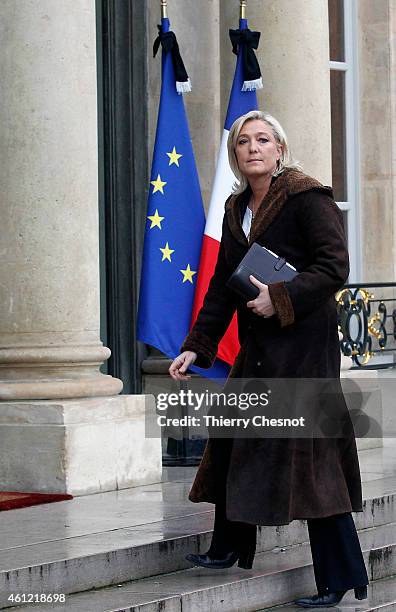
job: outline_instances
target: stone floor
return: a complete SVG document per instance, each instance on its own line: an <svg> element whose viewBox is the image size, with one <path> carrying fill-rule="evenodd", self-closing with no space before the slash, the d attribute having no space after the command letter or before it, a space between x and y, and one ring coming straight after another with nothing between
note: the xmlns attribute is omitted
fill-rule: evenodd
<svg viewBox="0 0 396 612"><path fill-rule="evenodd" d="M176 468L164 468L162 483L117 491L78 497L72 500L8 511L0 512L0 571L8 569L29 558L29 546L40 543L47 548L54 548L54 555L59 553L58 547L76 553L80 545L87 553L87 547L94 550L108 540L139 539L143 525L145 543L149 537L151 524L153 539L158 539L158 529L165 529L167 537L172 526L172 519L184 517L187 523L193 515L205 514L213 510L212 504L192 504L187 498L190 485L196 471L196 467ZM376 494L378 488L386 494L387 483L390 491L394 491L396 482L396 441L392 439L385 439L383 448L360 451L359 456L363 487L363 497L370 497Z"/></svg>
<svg viewBox="0 0 396 612"><path fill-rule="evenodd" d="M182 468L164 468L162 482L155 484L117 491L79 497L67 501L2 512L0 514L0 572L8 572L13 569L55 563L60 560L80 557L131 546L148 545L152 542L164 541L189 533L197 533L209 530L213 522L213 506L209 504L194 504L188 501L188 491L196 470L194 467ZM396 439L385 439L383 448L375 448L359 452L364 499L395 493L396 489ZM388 532L394 526L386 526L386 542L394 536ZM84 600L89 597L88 593L77 597ZM81 608L76 605L75 610L85 609L83 603ZM174 580L181 579L175 573ZM168 583L173 576L167 576ZM176 586L172 583L172 593Z"/></svg>

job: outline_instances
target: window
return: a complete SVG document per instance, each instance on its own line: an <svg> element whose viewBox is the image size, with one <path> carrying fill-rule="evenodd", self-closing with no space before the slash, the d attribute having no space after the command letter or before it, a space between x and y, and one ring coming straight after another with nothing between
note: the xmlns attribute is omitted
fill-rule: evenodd
<svg viewBox="0 0 396 612"><path fill-rule="evenodd" d="M344 223L348 241L351 266L349 282L358 282L360 278L360 263L358 209L359 190L358 169L358 119L357 90L356 32L357 14L356 0L328 0L330 56L330 84L332 151L332 182L334 190L335 199L343 213Z"/></svg>

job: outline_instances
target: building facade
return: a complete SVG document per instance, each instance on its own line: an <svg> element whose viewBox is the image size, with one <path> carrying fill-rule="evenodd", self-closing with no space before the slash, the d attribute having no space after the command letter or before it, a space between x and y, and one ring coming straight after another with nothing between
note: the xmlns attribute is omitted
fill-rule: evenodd
<svg viewBox="0 0 396 612"><path fill-rule="evenodd" d="M120 488L158 479L161 465L160 441L144 439L144 398L140 393L142 374L166 371L166 361L137 343L135 327L146 200L160 88L160 59L151 53L160 17L159 0L66 0L59 4L49 0L2 0L0 14L3 53L0 68L3 96L0 118L2 218L0 284L1 303L0 348L1 480L8 488L81 493ZM260 107L277 117L286 130L295 156L301 161L306 172L335 187L335 197L344 214L351 259L351 282L391 282L395 281L396 201L396 0L248 0L249 28L262 32L258 55L265 88L259 92ZM239 2L227 0L168 0L169 16L194 88L185 98L204 200L207 207L235 63L227 31L238 26ZM33 474L40 458L40 465L49 465L38 478Z"/></svg>

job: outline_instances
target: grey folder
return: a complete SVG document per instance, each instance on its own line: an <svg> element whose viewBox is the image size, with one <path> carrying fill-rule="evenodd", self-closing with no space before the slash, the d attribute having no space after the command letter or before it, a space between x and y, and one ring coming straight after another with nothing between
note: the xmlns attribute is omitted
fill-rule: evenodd
<svg viewBox="0 0 396 612"><path fill-rule="evenodd" d="M227 286L235 291L248 301L256 298L259 293L259 289L251 283L249 276L252 275L264 284L268 284L280 281L287 281L293 279L298 273L296 269L283 258L266 248L254 242L228 281Z"/></svg>

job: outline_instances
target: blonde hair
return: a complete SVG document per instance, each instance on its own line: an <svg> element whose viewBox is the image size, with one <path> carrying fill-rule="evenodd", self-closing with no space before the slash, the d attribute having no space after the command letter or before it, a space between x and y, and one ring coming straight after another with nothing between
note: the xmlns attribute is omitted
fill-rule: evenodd
<svg viewBox="0 0 396 612"><path fill-rule="evenodd" d="M288 142L287 137L280 123L271 114L256 110L253 110L241 116L235 120L231 127L228 138L227 143L229 163L232 170L237 179L233 186L233 193L236 194L242 193L248 187L248 181L245 175L241 172L239 168L235 151L238 138L242 128L246 122L254 120L260 120L266 123L271 129L276 142L281 146L281 155L278 161L276 170L272 176L278 176L287 168L293 168L302 172L302 167L300 163L293 158Z"/></svg>

